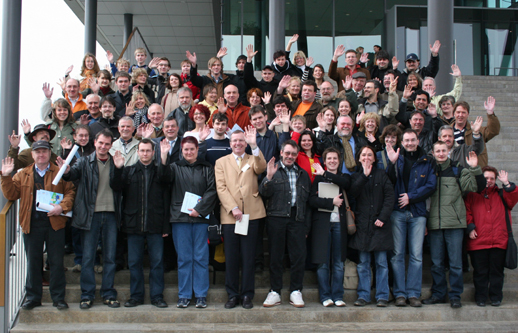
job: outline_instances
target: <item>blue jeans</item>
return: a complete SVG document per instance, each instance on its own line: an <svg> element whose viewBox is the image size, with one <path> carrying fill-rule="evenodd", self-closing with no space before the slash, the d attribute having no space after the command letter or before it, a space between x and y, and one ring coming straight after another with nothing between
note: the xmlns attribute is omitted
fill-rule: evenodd
<svg viewBox="0 0 518 333"><path fill-rule="evenodd" d="M103 251L102 255L103 263L103 275L100 293L103 299L113 298L117 298L117 292L114 287L114 279L116 268L115 260L117 236L117 223L115 213L111 212L96 212L93 216L90 230L82 230L81 241L83 248L82 268L80 281L82 292L81 299L88 299L93 300L95 297L95 291L96 285L94 267L96 252L100 233L102 228L102 245Z"/></svg>
<svg viewBox="0 0 518 333"><path fill-rule="evenodd" d="M432 290L432 296L444 300L448 289L444 264L445 249L447 249L449 260L449 278L450 286L449 299L459 299L463 291L462 251L462 246L465 229L442 229L440 230L433 230L429 231L430 239L430 245L432 264L431 271L433 279Z"/></svg>
<svg viewBox="0 0 518 333"><path fill-rule="evenodd" d="M343 300L344 288L343 289L344 267L341 256L341 239L340 222L331 222L330 225L329 235L327 244L328 246L328 259L326 263L323 263L318 266L317 272L320 302L330 299L334 301Z"/></svg>
<svg viewBox="0 0 518 333"><path fill-rule="evenodd" d="M370 294L371 288L371 255L374 254L376 269L376 296L375 294L376 301L383 300L388 301L389 297L388 274L387 251L379 251L369 252L359 251L359 258L360 262L357 266L358 276L358 290L357 288L358 299L362 299L368 302L371 300Z"/></svg>
<svg viewBox="0 0 518 333"><path fill-rule="evenodd" d="M418 299L421 295L422 277L422 266L423 244L426 227L426 217L413 217L411 211L393 211L391 215L392 230L394 242L394 249L391 261L394 277L393 293L395 298L400 297L410 298L414 297ZM408 241L409 259L408 270L405 284L405 257L407 240Z"/></svg>
<svg viewBox="0 0 518 333"><path fill-rule="evenodd" d="M209 271L208 267L209 263L208 232L208 223L180 223L172 222L172 232L174 244L178 255L178 278L179 298L183 298L192 299L193 289L195 298L206 297L209 286Z"/></svg>
<svg viewBox="0 0 518 333"><path fill-rule="evenodd" d="M145 286L143 267L143 258L145 242L147 238L147 246L150 263L149 284L151 301L163 299L164 280L163 257L163 241L162 234L156 234L147 233L143 234L127 234L128 252L128 264L130 272L130 297L139 301L144 301Z"/></svg>

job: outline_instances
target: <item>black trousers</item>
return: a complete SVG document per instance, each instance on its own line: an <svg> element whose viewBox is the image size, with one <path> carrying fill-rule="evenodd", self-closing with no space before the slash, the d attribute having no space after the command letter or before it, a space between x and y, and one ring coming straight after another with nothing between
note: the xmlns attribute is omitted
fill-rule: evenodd
<svg viewBox="0 0 518 333"><path fill-rule="evenodd" d="M255 260L257 236L260 220L250 220L248 230L247 236L239 235L234 232L235 224L222 224L222 229L224 240L224 246L226 263L225 282L226 290L229 298L235 297L240 298L247 296L253 299L255 292ZM242 269L241 282L241 289L239 289L239 270L240 264Z"/></svg>
<svg viewBox="0 0 518 333"><path fill-rule="evenodd" d="M471 259L471 263L474 269L473 274L473 280L475 288L475 301L486 301L488 293L491 301L502 301L503 295L502 291L504 279L504 266L506 250L497 248L490 248L492 249L487 249L472 251L469 252Z"/></svg>
<svg viewBox="0 0 518 333"><path fill-rule="evenodd" d="M53 301L65 300L65 291L66 283L63 260L64 256L65 232L65 228L56 231L49 227L36 227L31 229L29 234L24 234L24 242L27 259L26 300L41 301L42 295L43 253L44 243L46 243L47 255L50 267L50 275L49 288L51 297Z"/></svg>
<svg viewBox="0 0 518 333"><path fill-rule="evenodd" d="M302 290L304 274L306 254L306 238L304 222L297 222L295 219L296 209L292 208L291 217L268 217L268 231L270 254L270 278L271 290L280 294L282 288L284 267L283 263L285 251L286 241L290 263L290 292L297 290Z"/></svg>

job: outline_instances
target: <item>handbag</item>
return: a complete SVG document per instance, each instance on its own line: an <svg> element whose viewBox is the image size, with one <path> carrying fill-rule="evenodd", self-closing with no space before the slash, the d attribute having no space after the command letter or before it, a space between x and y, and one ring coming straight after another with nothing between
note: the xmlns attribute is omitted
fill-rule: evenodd
<svg viewBox="0 0 518 333"><path fill-rule="evenodd" d="M349 235L353 235L356 231L355 219L354 212L351 210L346 193L342 189L343 198L345 202L346 211L345 216L346 214L347 231Z"/></svg>
<svg viewBox="0 0 518 333"><path fill-rule="evenodd" d="M505 268L512 269L516 269L518 265L518 249L512 233L511 224L510 226L509 210L505 201L503 197L503 189L499 190L499 194L501 198L504 205L504 208L506 212L506 221L508 236L508 243L504 265Z"/></svg>

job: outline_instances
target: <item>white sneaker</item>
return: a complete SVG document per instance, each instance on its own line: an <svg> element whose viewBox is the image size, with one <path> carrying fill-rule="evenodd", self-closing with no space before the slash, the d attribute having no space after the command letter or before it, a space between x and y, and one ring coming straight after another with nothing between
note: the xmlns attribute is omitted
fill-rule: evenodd
<svg viewBox="0 0 518 333"><path fill-rule="evenodd" d="M335 306L340 307L345 307L346 305L346 303L342 300L338 300L334 302Z"/></svg>
<svg viewBox="0 0 518 333"><path fill-rule="evenodd" d="M281 303L281 299L280 296L277 292L273 291L270 291L266 299L263 304L264 307L271 307L282 304Z"/></svg>
<svg viewBox="0 0 518 333"><path fill-rule="evenodd" d="M328 300L323 301L323 303L322 303L324 307L328 307L334 304L334 302L330 299L326 299Z"/></svg>
<svg viewBox="0 0 518 333"><path fill-rule="evenodd" d="M298 290L294 291L290 294L290 304L294 306L294 307L301 308L305 306L305 304L302 297L302 293Z"/></svg>

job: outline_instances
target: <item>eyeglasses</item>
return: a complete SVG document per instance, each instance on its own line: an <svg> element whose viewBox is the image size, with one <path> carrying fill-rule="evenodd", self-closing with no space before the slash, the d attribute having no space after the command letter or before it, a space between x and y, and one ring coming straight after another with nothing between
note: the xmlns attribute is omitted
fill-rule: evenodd
<svg viewBox="0 0 518 333"><path fill-rule="evenodd" d="M299 154L296 152L285 152L287 151L283 152L284 155L289 156L296 156Z"/></svg>

